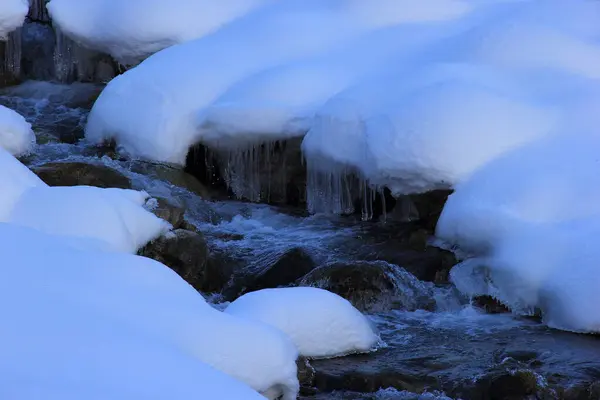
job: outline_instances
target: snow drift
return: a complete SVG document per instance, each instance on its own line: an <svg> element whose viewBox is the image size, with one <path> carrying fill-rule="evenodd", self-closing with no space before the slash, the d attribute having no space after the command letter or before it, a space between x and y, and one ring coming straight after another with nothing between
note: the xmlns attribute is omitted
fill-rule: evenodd
<svg viewBox="0 0 600 400"><path fill-rule="evenodd" d="M243 384L223 374L243 380L272 399L282 394L286 400L295 399L298 388L295 360L297 351L283 334L267 326L238 319L214 309L190 286L164 265L146 258L116 253L97 252L84 241L68 240L0 222L0 294L5 327L0 334L0 370L6 379L0 390L2 397L50 395L60 398L115 398L150 397L259 399L263 398Z"/></svg>
<svg viewBox="0 0 600 400"><path fill-rule="evenodd" d="M6 107L0 105L0 146L15 156L20 156L25 155L31 151L36 142L35 135L29 123L25 119L25 118L16 112Z"/></svg>
<svg viewBox="0 0 600 400"><path fill-rule="evenodd" d="M335 294L322 289L307 287L293 287L291 288L267 289L249 293L237 299L228 306L225 312L232 315L262 322L278 328L289 336L296 345L301 355L309 357L329 357L373 350L378 338L368 320L346 300Z"/></svg>
<svg viewBox="0 0 600 400"><path fill-rule="evenodd" d="M29 10L29 0L3 0L0 5L0 40L6 39L6 35L22 25Z"/></svg>
<svg viewBox="0 0 600 400"><path fill-rule="evenodd" d="M174 1L156 0L129 0L125 2L118 0L53 0L46 4L54 24L65 34L85 47L112 55L116 60L125 65L136 64L151 54L170 46L207 35L255 8L270 2L272 0L226 0L217 2L209 0L178 0Z"/></svg>

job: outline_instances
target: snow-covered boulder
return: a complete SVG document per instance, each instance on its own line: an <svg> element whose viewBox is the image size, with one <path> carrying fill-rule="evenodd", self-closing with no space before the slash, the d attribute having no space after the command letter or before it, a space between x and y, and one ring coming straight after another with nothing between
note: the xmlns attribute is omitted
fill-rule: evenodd
<svg viewBox="0 0 600 400"><path fill-rule="evenodd" d="M436 234L445 241L458 246L472 256L451 271L451 279L462 292L470 296L492 295L518 314L531 314L536 310L541 311L544 321L554 328L580 332L600 332L600 314L594 306L599 300L597 288L600 283L600 272L597 268L598 252L597 239L600 228L600 176L597 172L599 165L600 139L593 126L590 134L576 130L541 140L509 153L487 165L457 187L448 200L439 221Z"/></svg>
<svg viewBox="0 0 600 400"><path fill-rule="evenodd" d="M133 253L150 241L167 232L170 228L169 224L143 208L149 196L144 192L122 189L107 189L85 186L63 187L52 187L40 186L29 189L22 195L12 211L8 222L37 229L50 234L92 238L102 240L114 251Z"/></svg>
<svg viewBox="0 0 600 400"><path fill-rule="evenodd" d="M283 2L276 1L224 26L212 34L156 53L141 64L110 82L93 107L86 128L86 138L95 143L114 138L122 151L141 157L183 165L189 147L210 133L212 120L224 121L233 116L253 119L248 131L236 131L238 138L243 141L243 135L252 135L268 125L271 132L282 127L297 112L304 116L309 102L317 103L344 87L356 76L366 72L369 62L361 62L361 68L351 68L349 73L343 72L349 58L359 60L361 55L349 56L323 64L297 69L291 64L326 54L338 47L351 48L354 40L364 35L400 24L424 23L458 17L469 10L464 1L436 0L440 8L420 6L405 0L400 7L397 1L377 0L366 2L354 0L292 0ZM262 93L253 93L262 87L261 79L272 80L266 75L256 75L287 64L289 68L280 70ZM314 72L325 81L334 71L342 71L341 75L330 83L309 79ZM301 87L301 94L277 93L277 88L283 85L292 92ZM204 114L203 109L219 99L223 100ZM232 99L237 101L233 108L227 108ZM293 85L289 82L299 77L303 79ZM242 82L247 79L255 79L246 86ZM261 125L259 121L266 117L270 120ZM372 48L366 42L360 49ZM291 95L292 100L281 102ZM379 46L380 51L385 54L386 50Z"/></svg>
<svg viewBox="0 0 600 400"><path fill-rule="evenodd" d="M25 120L25 118L16 112L4 106L0 105L0 146L15 156L21 156L29 153L36 142L36 138L30 124Z"/></svg>
<svg viewBox="0 0 600 400"><path fill-rule="evenodd" d="M53 22L65 34L77 42L91 49L112 55L116 60L125 65L136 64L155 52L170 46L207 35L233 20L240 17L254 9L272 0L224 0L216 2L211 0L125 0L53 0L46 4Z"/></svg>
<svg viewBox="0 0 600 400"><path fill-rule="evenodd" d="M30 170L13 156L1 147L0 148L0 181L0 222L5 222L9 219L14 207L25 192L31 188L36 187L47 187L47 185Z"/></svg>
<svg viewBox="0 0 600 400"><path fill-rule="evenodd" d="M267 289L245 294L233 302L226 308L225 312L232 315L262 322L275 327L287 334L297 346L300 354L307 357L331 357L360 352L367 352L373 350L378 341L378 337L368 319L363 315L346 300L335 294L322 289L307 287L294 287L292 288Z"/></svg>
<svg viewBox="0 0 600 400"><path fill-rule="evenodd" d="M5 39L6 35L22 25L29 10L29 0L3 0L0 4L0 40Z"/></svg>
<svg viewBox="0 0 600 400"><path fill-rule="evenodd" d="M120 253L96 251L89 240L54 236L9 224L0 224L0 301L6 326L0 334L0 368L6 381L0 388L0 394L40 394L55 393L73 398L172 398L249 399L258 398L250 389L223 374L241 380L271 400L283 395L286 400L295 399L298 391L295 362L298 351L284 334L266 325L234 317L217 310L205 302L202 296L166 266L146 258Z"/></svg>

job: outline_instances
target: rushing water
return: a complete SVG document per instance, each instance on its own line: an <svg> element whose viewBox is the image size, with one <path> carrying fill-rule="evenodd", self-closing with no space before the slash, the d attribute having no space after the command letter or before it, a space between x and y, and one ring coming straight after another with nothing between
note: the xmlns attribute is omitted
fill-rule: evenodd
<svg viewBox="0 0 600 400"><path fill-rule="evenodd" d="M501 368L531 370L538 377L540 387L548 386L548 399L561 397L552 387L565 387L580 382L594 382L600 378L600 344L594 337L569 334L548 329L537 322L508 315L486 315L473 308L450 287L440 287L418 280L396 265L398 282L397 289L405 295L402 309L369 315L380 332L386 346L373 354L339 359L314 361L314 368L331 381L331 392L311 397L325 399L448 399L441 391L453 396L461 393L460 386L474 382L491 371ZM285 210L263 205L231 201L211 201L200 196L205 188L194 186L193 180L173 168L97 155L99 151L75 140L81 136L87 113L99 87L89 84L60 85L44 82L28 82L0 92L0 103L17 110L33 124L39 143L34 153L24 161L30 165L38 165L52 161L70 160L106 164L121 171L131 179L135 188L145 190L153 195L168 199L186 209L186 218L204 233L211 248L244 260L248 268L275 253L281 253L300 245L318 264L341 260L365 260L377 263L378 255L393 253L394 249L382 234L395 227L324 215L308 216L299 210ZM335 383L334 374L336 378L347 376L360 376L363 382L379 382L383 385L402 382L400 390L383 388L370 394L336 390ZM418 303L407 306L418 295L435 299L435 306L429 310L405 311L420 308ZM418 395L409 389L419 392L427 388L427 393Z"/></svg>

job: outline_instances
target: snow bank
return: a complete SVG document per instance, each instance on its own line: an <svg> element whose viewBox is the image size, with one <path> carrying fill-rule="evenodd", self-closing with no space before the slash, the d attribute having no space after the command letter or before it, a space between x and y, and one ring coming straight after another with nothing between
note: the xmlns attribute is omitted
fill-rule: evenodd
<svg viewBox="0 0 600 400"><path fill-rule="evenodd" d="M113 251L133 253L150 241L167 232L171 227L168 223L143 208L149 196L145 193L131 190L117 189L107 189L83 186L67 187L52 187L40 186L29 189L22 195L12 211L8 222L19 225L34 228L50 234L92 238L98 239L108 244Z"/></svg>
<svg viewBox="0 0 600 400"><path fill-rule="evenodd" d="M25 120L25 118L16 112L6 107L0 105L0 146L15 156L25 155L31 151L36 142L36 138L30 124Z"/></svg>
<svg viewBox="0 0 600 400"><path fill-rule="evenodd" d="M0 222L4 222L9 219L14 207L19 201L22 195L31 188L36 187L46 187L47 185L25 166L4 149L0 147L0 169L3 173L0 173Z"/></svg>
<svg viewBox="0 0 600 400"><path fill-rule="evenodd" d="M596 266L598 251L595 242L600 224L600 176L596 172L599 166L600 137L595 133L570 131L525 146L498 159L480 170L469 179L458 186L447 202L439 221L437 235L448 242L458 245L475 256L452 270L452 279L460 290L469 295L488 294L497 298L517 313L530 314L537 310L541 311L545 322L556 328L580 332L600 332L600 314L592 305L598 302L597 288L600 283L600 274Z"/></svg>
<svg viewBox="0 0 600 400"><path fill-rule="evenodd" d="M121 151L141 157L183 165L189 147L211 133L210 125L215 121L226 121L232 116L248 118L255 125L250 128L250 134L262 130L260 119L269 118L274 120L268 124L271 131L290 119L290 108L301 113L307 109L307 103L319 102L345 85L362 71L352 72L328 83L306 81L316 70L323 79L331 80L332 70L324 65L297 69L292 64L325 54L340 46L352 47L352 41L379 29L389 28L397 24L450 19L469 11L464 2L452 0L435 0L440 8L424 7L404 0L405 7L398 6L398 2L382 0L368 2L339 0L325 2L316 0L294 0L283 2L275 2L227 25L213 34L157 53L135 68L111 81L93 107L86 129L86 138L96 143L112 138L116 139ZM279 81L305 77L299 82L285 85L293 92L301 86L305 88L305 92L296 94L286 93L291 100L286 104L279 103L283 96L278 94L277 80L255 94L256 89L263 87L260 79L272 80L266 70L288 64L290 68L279 71ZM239 138L248 132L224 126L224 131L235 130ZM244 87L243 81L249 78L258 79ZM237 95L246 96L249 101L237 100ZM221 98L212 109L203 110ZM336 71L341 71L343 63L338 62ZM231 100L236 100L233 109L229 104ZM324 88L312 91L324 84Z"/></svg>
<svg viewBox="0 0 600 400"><path fill-rule="evenodd" d="M226 0L217 2L209 0L129 0L125 2L118 0L51 0L47 6L54 24L58 26L62 32L77 42L89 48L112 55L116 60L125 65L136 64L151 54L170 46L207 35L224 25L263 5L268 3L272 0Z"/></svg>
<svg viewBox="0 0 600 400"><path fill-rule="evenodd" d="M6 35L22 25L29 10L29 4L28 0L3 0L0 5L0 39L5 39Z"/></svg>
<svg viewBox="0 0 600 400"><path fill-rule="evenodd" d="M373 330L368 320L346 300L337 295L322 289L307 287L294 287L292 288L269 289L248 293L234 301L226 308L225 312L232 315L266 323L279 329L288 335L296 345L301 355L309 357L331 357L357 352L366 352L372 350L378 341L378 337Z"/></svg>
<svg viewBox="0 0 600 400"><path fill-rule="evenodd" d="M0 303L6 305L2 312L6 327L0 332L0 370L6 379L0 390L1 397L85 398L159 398L258 399L263 397L225 374L244 380L273 399L283 391L287 400L295 398L298 387L295 362L296 349L283 334L269 327L235 318L214 309L190 286L164 265L146 258L123 254L91 251L84 246L67 244L64 239L8 224L0 224Z"/></svg>

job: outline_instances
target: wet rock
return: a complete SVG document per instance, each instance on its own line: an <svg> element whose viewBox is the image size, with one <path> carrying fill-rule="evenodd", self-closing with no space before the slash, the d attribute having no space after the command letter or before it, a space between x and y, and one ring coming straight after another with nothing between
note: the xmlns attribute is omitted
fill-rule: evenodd
<svg viewBox="0 0 600 400"><path fill-rule="evenodd" d="M357 262L355 263L334 263L317 268L304 277L301 281L301 285L313 286L323 288L339 295L347 299L359 310L367 312L375 312L386 311L393 307L398 307L409 310L422 309L433 309L435 305L430 287L418 281L407 272L394 265L383 262Z"/></svg>
<svg viewBox="0 0 600 400"><path fill-rule="evenodd" d="M236 298L245 293L268 288L273 288L291 285L311 271L317 266L309 254L302 248L292 248L282 253L278 251L271 252L267 252L252 265L245 267L242 274L234 278L231 284L224 293L225 297L231 299Z"/></svg>
<svg viewBox="0 0 600 400"><path fill-rule="evenodd" d="M565 400L595 400L600 399L600 382L586 382L575 384L563 390L561 394L561 398Z"/></svg>
<svg viewBox="0 0 600 400"><path fill-rule="evenodd" d="M58 162L47 164L33 168L33 172L37 174L44 182L51 186L75 186L79 185L94 186L104 188L115 188L130 189L132 186L129 179L118 171L109 167L103 165L89 164L78 162Z"/></svg>
<svg viewBox="0 0 600 400"><path fill-rule="evenodd" d="M538 393L543 393L543 388L539 387L538 378L532 371L526 370L522 370L510 371L507 370L503 371L492 372L476 381L474 389L467 395L465 393L466 398L489 400L522 400L530 397L539 398Z"/></svg>
<svg viewBox="0 0 600 400"><path fill-rule="evenodd" d="M497 300L490 296L485 295L483 296L478 296L473 298L472 301L473 305L483 309L487 313L492 314L509 313L510 311L508 308Z"/></svg>
<svg viewBox="0 0 600 400"><path fill-rule="evenodd" d="M406 195L396 197L396 204L393 210L387 217L390 221L407 222L418 222L421 227L431 234L433 234L441 213L448 197L453 191L447 190L439 189L420 194Z"/></svg>
<svg viewBox="0 0 600 400"><path fill-rule="evenodd" d="M303 138L293 138L283 141L250 145L246 148L233 150L210 148L205 145L199 144L191 148L187 156L185 170L195 176L202 182L216 189L232 195L238 199L275 205L291 205L295 206L304 205L306 201L306 170L302 162L301 143Z"/></svg>
<svg viewBox="0 0 600 400"><path fill-rule="evenodd" d="M218 293L225 292L232 283L232 278L235 270L238 270L242 268L243 262L240 260L230 256L230 255L219 249L213 249L210 253L206 268L204 281L202 285L202 291L210 293ZM227 300L226 295L224 299Z"/></svg>
<svg viewBox="0 0 600 400"><path fill-rule="evenodd" d="M150 200L149 206L151 211L158 217L165 220L171 224L174 230L178 229L182 229L197 232L197 228L185 220L185 211L183 208L172 205L169 201L163 198L157 197Z"/></svg>
<svg viewBox="0 0 600 400"><path fill-rule="evenodd" d="M151 258L164 264L172 269L191 285L198 290L203 290L209 283L206 281L212 278L208 267L207 270L208 258L208 248L204 236L198 233L179 229L168 233L145 246L138 253L143 256Z"/></svg>
<svg viewBox="0 0 600 400"><path fill-rule="evenodd" d="M382 388L388 388L392 387L398 390L406 390L419 393L437 385L436 379L428 376L426 370L419 366L419 360L415 360L411 363L399 363L393 359L393 353L384 349L379 351L377 355L366 354L349 356L340 358L321 360L312 360L311 364L315 371L314 380L314 386L319 392L348 391L367 393L375 392Z"/></svg>
<svg viewBox="0 0 600 400"><path fill-rule="evenodd" d="M316 389L314 387L315 370L314 369L307 358L300 356L296 362L298 372L297 372L301 390L300 393L305 396L312 395L316 393Z"/></svg>

